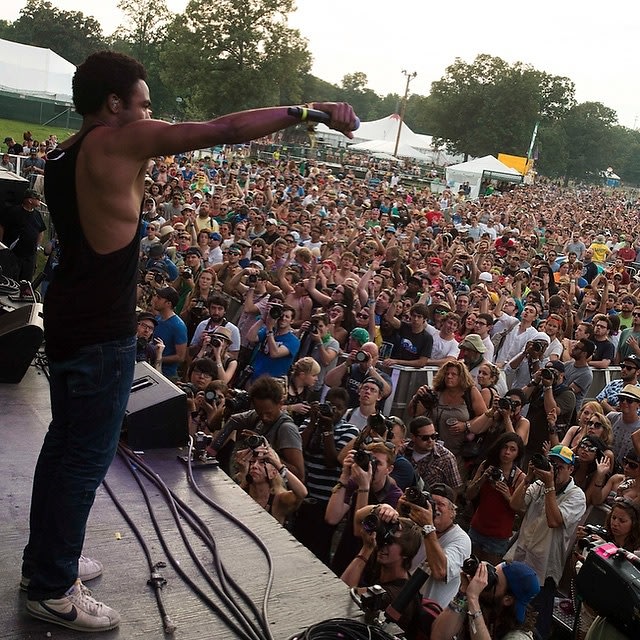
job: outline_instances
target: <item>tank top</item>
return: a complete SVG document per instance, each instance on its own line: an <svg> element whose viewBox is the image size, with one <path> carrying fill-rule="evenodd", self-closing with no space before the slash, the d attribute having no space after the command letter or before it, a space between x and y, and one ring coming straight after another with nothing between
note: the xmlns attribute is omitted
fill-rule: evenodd
<svg viewBox="0 0 640 640"><path fill-rule="evenodd" d="M105 255L100 255L92 249L81 228L76 189L76 162L82 142L93 127L66 149L57 148L48 153L45 171L45 196L59 241L60 259L46 293L44 304L44 323L47 355L54 360L65 359L83 347L133 336L136 330L135 311L139 253L139 234L135 231L126 247Z"/></svg>

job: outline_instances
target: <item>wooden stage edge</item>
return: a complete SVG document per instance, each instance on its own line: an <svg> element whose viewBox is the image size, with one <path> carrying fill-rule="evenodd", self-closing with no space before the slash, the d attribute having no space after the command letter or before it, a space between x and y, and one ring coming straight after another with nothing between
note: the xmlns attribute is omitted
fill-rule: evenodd
<svg viewBox="0 0 640 640"><path fill-rule="evenodd" d="M31 366L19 385L0 384L0 422L3 437L0 446L0 538L3 544L0 559L0 612L3 622L0 626L0 639L23 640L50 637L59 640L87 637L84 633L69 630L31 618L25 611L26 595L18 590L22 551L28 535L28 515L33 468L50 418L50 410L47 378L38 370ZM197 484L204 493L247 525L268 547L274 562L274 581L268 605L269 619L275 640L286 639L320 620L338 617L359 618L359 612L342 582L217 468L194 469ZM103 487L101 486L88 523L84 554L102 561L105 568L104 575L88 584L95 596L120 612L123 621L118 629L100 634L100 638L161 638L165 636L153 593L148 584L149 568L139 543ZM147 508L135 479L121 459L116 458L106 478L110 486L146 539L153 561L168 563L161 571L167 582L162 593L167 612L177 627L174 636L181 640L237 638L237 634L190 590L170 564L154 531ZM175 458L179 450L146 451L143 458L160 476L169 488L204 520L215 539L221 559L229 575L245 590L260 610L268 576L266 558L248 535L197 497L187 482L186 467ZM151 502L169 546L182 568L216 603L220 602L189 556L168 508L159 491L145 480ZM190 530L188 536L199 559L218 583L211 554ZM244 611L247 607L236 596L235 601Z"/></svg>

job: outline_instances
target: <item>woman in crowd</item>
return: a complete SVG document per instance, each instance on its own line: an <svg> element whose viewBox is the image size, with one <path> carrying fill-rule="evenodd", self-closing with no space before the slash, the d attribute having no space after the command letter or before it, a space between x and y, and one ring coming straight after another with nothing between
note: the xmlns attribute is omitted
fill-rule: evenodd
<svg viewBox="0 0 640 640"><path fill-rule="evenodd" d="M294 513L307 495L307 490L304 485L293 473L289 473L286 467L272 447L266 443L255 449L242 449L237 452L236 459L239 469L236 478L240 485L253 499L282 525L286 523L288 517Z"/></svg>
<svg viewBox="0 0 640 640"><path fill-rule="evenodd" d="M607 539L617 546L633 553L640 550L640 507L636 502L626 497L616 498L607 516L605 523L605 528L607 532ZM578 539L584 538L586 534L583 526L578 526L576 533Z"/></svg>
<svg viewBox="0 0 640 640"><path fill-rule="evenodd" d="M601 496L600 503L604 502L611 503L617 497L627 497L637 501L640 497L640 457L632 448L623 459L623 472L614 474L608 477L611 469L610 464L605 466L598 464L596 471L594 482L595 487L601 489Z"/></svg>
<svg viewBox="0 0 640 640"><path fill-rule="evenodd" d="M587 506L601 504L603 483L599 482L600 476L607 474L610 468L610 461L605 455L606 446L598 436L587 435L582 438L575 451L576 459L573 475L574 482L582 489L586 496Z"/></svg>
<svg viewBox="0 0 640 640"><path fill-rule="evenodd" d="M287 383L287 391L284 408L291 416L295 424L301 425L309 411L312 391L316 384L321 370L320 365L311 357L302 357L292 366Z"/></svg>
<svg viewBox="0 0 640 640"><path fill-rule="evenodd" d="M569 428L563 438L559 443L574 450L581 441L583 437L591 433L598 436L606 444L611 443L611 425L608 419L604 416L603 409L600 403L596 401L585 402L578 414L578 424Z"/></svg>
<svg viewBox="0 0 640 640"><path fill-rule="evenodd" d="M352 309L348 309L343 303L334 303L329 308L328 316L331 326L331 332L334 338L339 342L341 349L346 349L348 338L351 331L355 325L355 319Z"/></svg>
<svg viewBox="0 0 640 640"><path fill-rule="evenodd" d="M237 369L237 360L227 353L232 340L231 330L227 327L219 326L212 333L204 335L201 348L196 358L209 358L213 361L215 369L213 379L222 381L229 385L235 374Z"/></svg>
<svg viewBox="0 0 640 640"><path fill-rule="evenodd" d="M208 258L210 249L209 244L209 235L211 232L211 230L206 228L200 230L197 235L196 246L200 249L204 262L206 262Z"/></svg>
<svg viewBox="0 0 640 640"><path fill-rule="evenodd" d="M481 394L486 405L490 410L494 406L499 395L496 389L500 374L500 370L493 364L488 362L484 362L478 367L477 378L477 383L480 388ZM469 315L474 316L474 314Z"/></svg>
<svg viewBox="0 0 640 640"><path fill-rule="evenodd" d="M485 422L484 412L488 410L485 402L463 362L458 360L445 363L434 376L432 389L425 385L419 388L409 404L414 416L427 414L431 417L445 445L460 461L464 442L472 440L477 425Z"/></svg>
<svg viewBox="0 0 640 640"><path fill-rule="evenodd" d="M187 326L188 336L189 342L191 339L198 324L208 316L207 300L214 290L214 284L216 280L216 273L208 269L204 269L201 273L192 290L187 296L184 304L184 308L180 316Z"/></svg>
<svg viewBox="0 0 640 640"><path fill-rule="evenodd" d="M469 533L473 546L473 552L479 558L495 565L501 561L508 548L514 525L515 515L509 504L511 496L517 487L523 482L526 475L517 465L524 451L524 443L516 433L503 433L488 452L486 459L481 463L467 488L466 497L474 503L475 509L471 522Z"/></svg>
<svg viewBox="0 0 640 640"><path fill-rule="evenodd" d="M521 414L525 397L523 392L516 388L508 391L502 399L494 399L493 403L484 414L484 420L478 422L471 430L478 434L485 434L485 438L494 439L503 433L514 433L518 435L526 446L529 437L530 421Z"/></svg>
<svg viewBox="0 0 640 640"><path fill-rule="evenodd" d="M312 388L308 399L315 401L320 399L326 373L335 367L340 349L338 341L332 337L331 328L328 315L324 313L317 313L308 322L302 323L300 334L301 344L299 355L308 355L320 365L320 369L316 382Z"/></svg>

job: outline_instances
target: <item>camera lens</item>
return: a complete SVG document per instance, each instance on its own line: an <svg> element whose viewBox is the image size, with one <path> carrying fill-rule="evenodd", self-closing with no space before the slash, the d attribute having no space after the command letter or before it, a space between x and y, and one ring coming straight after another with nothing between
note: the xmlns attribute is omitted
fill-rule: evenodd
<svg viewBox="0 0 640 640"><path fill-rule="evenodd" d="M364 350L360 350L356 353L355 358L356 362L361 363L363 363L367 361L369 356L368 356L367 352L363 351Z"/></svg>

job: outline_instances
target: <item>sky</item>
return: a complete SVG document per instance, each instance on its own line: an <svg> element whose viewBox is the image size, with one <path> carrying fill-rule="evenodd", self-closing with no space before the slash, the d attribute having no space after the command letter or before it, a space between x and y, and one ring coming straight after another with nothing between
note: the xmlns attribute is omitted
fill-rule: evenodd
<svg viewBox="0 0 640 640"><path fill-rule="evenodd" d="M574 83L578 102L597 101L615 110L620 124L634 128L640 127L640 93L635 86L640 65L635 46L640 33L640 4L634 0L618 0L612 7L590 0L575 4L558 0L539 0L530 3L496 0L486 3L459 0L455 3L430 3L423 0L395 0L389 5L379 0L297 0L298 10L289 17L290 26L297 28L308 41L313 58L312 74L338 85L346 74L363 71L368 77L367 86L380 95L405 93L407 74L417 73L410 83L410 93L429 95L431 83L444 75L446 68L458 57L469 63L480 53L501 57L509 63L520 61L549 74L569 77ZM88 3L84 0L50 0L59 9L81 11L96 18L108 35L124 20L115 0L102 0L98 3ZM24 4L23 0L0 0L0 19L15 20ZM171 11L182 11L188 0L166 0Z"/></svg>

